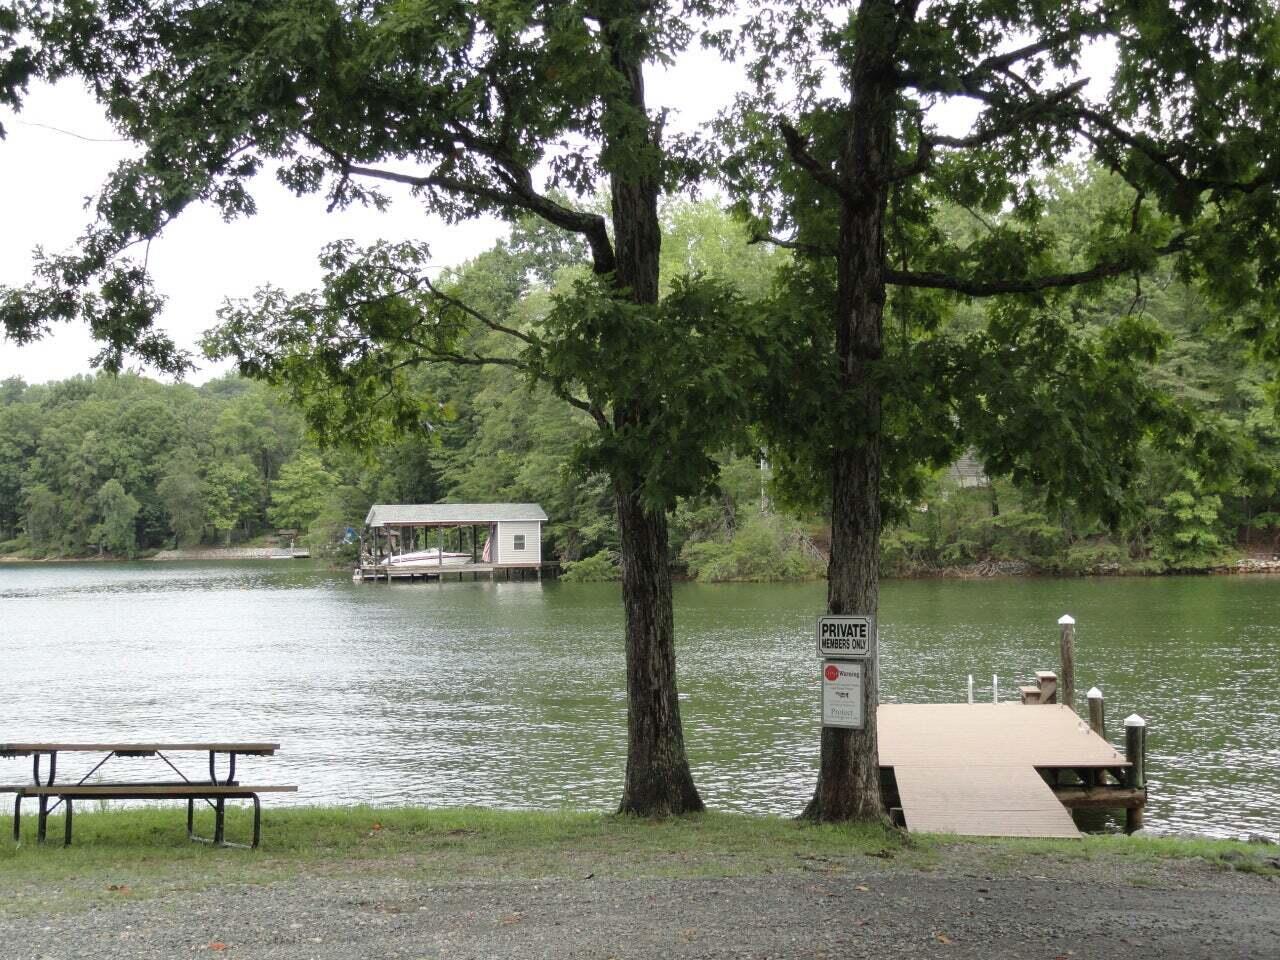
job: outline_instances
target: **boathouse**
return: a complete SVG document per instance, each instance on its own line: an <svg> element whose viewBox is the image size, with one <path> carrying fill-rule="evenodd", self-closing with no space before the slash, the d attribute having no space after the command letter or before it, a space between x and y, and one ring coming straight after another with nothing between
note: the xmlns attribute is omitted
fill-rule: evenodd
<svg viewBox="0 0 1280 960"><path fill-rule="evenodd" d="M512 571L541 573L548 565L542 557L542 528L548 516L537 503L472 503L468 504L376 504L368 511L360 543L360 563L356 573L360 579L424 578L433 579L455 574L459 580L469 573L474 580L480 573L510 575Z"/></svg>

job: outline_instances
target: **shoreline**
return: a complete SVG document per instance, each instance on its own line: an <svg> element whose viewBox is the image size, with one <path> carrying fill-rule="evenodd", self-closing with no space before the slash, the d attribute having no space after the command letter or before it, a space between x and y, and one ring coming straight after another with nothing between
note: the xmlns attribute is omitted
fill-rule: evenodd
<svg viewBox="0 0 1280 960"><path fill-rule="evenodd" d="M1050 579L1145 578L1198 576L1243 576L1280 574L1280 560L1245 557L1232 563L1201 570L1128 570L1121 568L1075 573L1067 573L1039 570L1022 561L985 561L962 566L929 568L916 571L881 575L884 580L931 580ZM211 547L163 550L130 559L110 556L53 557L35 558L0 554L0 564L150 563L181 562L227 562L255 560L322 559L309 556L284 555L278 547ZM755 580L698 581L685 577L675 577L679 582L732 583L789 583L822 582L823 577L795 580ZM346 570L347 564L331 564L334 570Z"/></svg>

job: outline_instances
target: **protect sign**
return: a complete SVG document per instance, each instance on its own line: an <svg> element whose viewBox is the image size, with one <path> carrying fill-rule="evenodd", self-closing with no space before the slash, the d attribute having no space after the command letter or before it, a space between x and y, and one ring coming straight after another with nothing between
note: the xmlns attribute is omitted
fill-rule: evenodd
<svg viewBox="0 0 1280 960"><path fill-rule="evenodd" d="M852 729L862 729L864 725L863 694L863 675L864 665L863 661L824 660L822 671L822 726Z"/></svg>
<svg viewBox="0 0 1280 960"><path fill-rule="evenodd" d="M875 637L875 617L867 615L825 615L818 617L816 630L818 655L825 658L864 659L870 657Z"/></svg>

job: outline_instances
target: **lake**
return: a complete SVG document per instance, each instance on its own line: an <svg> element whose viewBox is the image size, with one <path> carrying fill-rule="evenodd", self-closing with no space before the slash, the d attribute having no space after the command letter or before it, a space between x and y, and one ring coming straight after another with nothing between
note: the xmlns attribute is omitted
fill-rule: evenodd
<svg viewBox="0 0 1280 960"><path fill-rule="evenodd" d="M242 778L300 784L297 802L611 808L618 800L625 756L625 707L620 592L616 584L519 583L361 584L311 561L193 563L4 564L0 571L0 740L272 739L285 747L276 758L242 760ZM1180 577L1176 578L886 581L880 610L883 700L903 702L962 701L972 673L981 699L990 699L993 672L1006 700L1039 669L1057 669L1058 616L1077 618L1077 690L1103 689L1112 741L1122 742L1121 719L1135 711L1149 719L1149 827L1155 831L1277 836L1280 808L1280 577ZM813 789L820 704L812 621L823 608L825 584L677 585L676 614L682 712L694 776L709 807L795 814ZM0 780L22 779L30 763L0 759ZM113 760L120 775L148 761ZM68 777L85 758L61 757Z"/></svg>

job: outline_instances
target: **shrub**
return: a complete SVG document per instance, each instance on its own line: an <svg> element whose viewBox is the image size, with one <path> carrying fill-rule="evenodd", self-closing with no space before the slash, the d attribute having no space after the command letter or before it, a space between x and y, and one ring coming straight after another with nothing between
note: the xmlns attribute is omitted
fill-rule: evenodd
<svg viewBox="0 0 1280 960"><path fill-rule="evenodd" d="M1162 505L1154 526L1155 542L1154 556L1172 570L1202 570L1223 563L1227 547L1219 533L1221 502L1217 495L1202 493L1198 477L1191 472L1184 476L1184 486L1163 498Z"/></svg>
<svg viewBox="0 0 1280 960"><path fill-rule="evenodd" d="M572 582L596 582L615 581L621 579L621 571L616 555L610 550L602 550L580 560L566 563L561 579Z"/></svg>
<svg viewBox="0 0 1280 960"><path fill-rule="evenodd" d="M771 514L755 516L737 529L729 541L706 541L688 544L681 554L691 576L703 582L742 581L756 582L813 579L821 576L824 570L823 560L806 539L799 524L795 521Z"/></svg>

